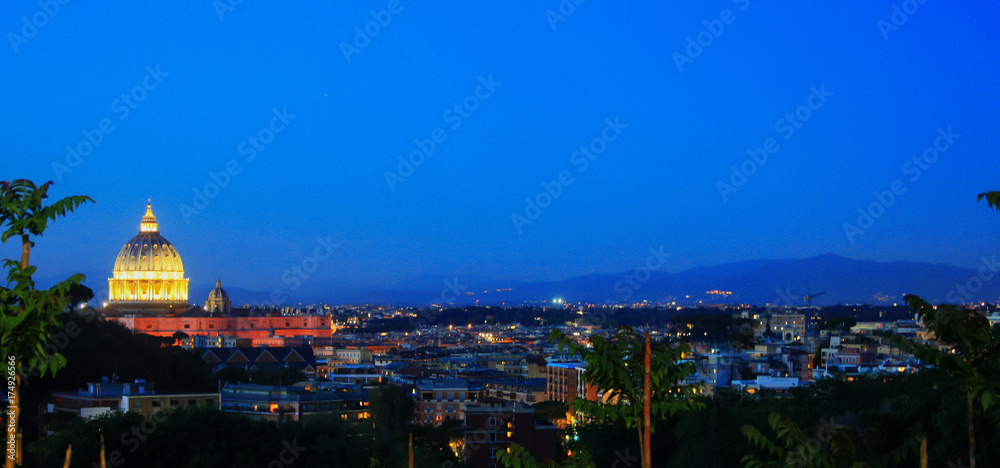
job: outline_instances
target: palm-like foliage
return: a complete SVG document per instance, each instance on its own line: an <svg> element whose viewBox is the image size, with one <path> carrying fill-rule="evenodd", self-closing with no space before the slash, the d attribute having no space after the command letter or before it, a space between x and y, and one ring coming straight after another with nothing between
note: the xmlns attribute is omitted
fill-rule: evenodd
<svg viewBox="0 0 1000 468"><path fill-rule="evenodd" d="M978 400L986 411L1000 396L1000 324L991 327L988 320L976 310L945 304L935 307L915 295L906 295L904 299L911 309L923 320L925 327L935 335L936 340L951 348L945 352L936 346L905 340L897 340L903 349L913 352L915 356L948 372L965 391L967 396L970 461L972 468L976 468L976 457L973 401ZM990 208L1000 211L1000 191L978 194L977 201L986 200Z"/></svg>
<svg viewBox="0 0 1000 468"><path fill-rule="evenodd" d="M595 466L589 453L585 449L575 453L558 465L554 462L540 463L532 457L530 453L522 446L518 444L512 444L507 451L500 451L497 456L497 460L500 465L509 468L594 468Z"/></svg>
<svg viewBox="0 0 1000 468"><path fill-rule="evenodd" d="M977 200L978 202L985 198L989 206L994 209L1000 211L1000 191L994 191L983 193L978 195Z"/></svg>
<svg viewBox="0 0 1000 468"><path fill-rule="evenodd" d="M988 320L976 310L945 304L934 307L916 295L908 295L903 298L913 311L923 320L925 327L935 335L935 340L951 348L946 351L926 343L918 343L908 340L899 340L901 347L912 352L915 356L948 372L967 395L969 444L970 448L970 466L976 468L975 432L973 402L978 400L986 411L997 401L1000 394L1000 323L991 327Z"/></svg>
<svg viewBox="0 0 1000 468"><path fill-rule="evenodd" d="M47 290L36 290L32 276L38 269L29 264L30 250L34 245L31 236L41 236L49 221L67 215L85 202L93 200L85 196L67 197L49 205L43 205L52 182L37 186L29 180L0 181L0 241L5 243L14 236L22 241L21 260L5 259L2 266L8 270L6 287L0 286L0 340L4 361L11 355L22 362L21 372L25 374L35 370L52 374L64 364L64 359L57 353L52 356L43 350L48 341L50 328L58 324L58 316L65 304L65 298L71 287L83 281L84 275L75 275Z"/></svg>
<svg viewBox="0 0 1000 468"><path fill-rule="evenodd" d="M593 334L589 339L590 347L581 345L561 331L554 329L550 335L550 342L558 342L558 348L580 356L586 361L587 367L584 377L587 383L593 385L602 396L598 402L579 397L572 403L573 409L597 419L621 420L630 428L635 428L639 431L640 447L644 446L644 412L646 401L644 383L645 374L646 344L642 336L631 327L622 325L609 339ZM696 365L692 362L682 362L684 354L691 352L686 343L675 347L665 340L650 344L649 409L652 422L647 429L651 432L655 429L656 422L665 420L680 411L696 410L704 407L704 403L696 402L691 398L691 389L678 385L682 380L696 371Z"/></svg>
<svg viewBox="0 0 1000 468"><path fill-rule="evenodd" d="M65 365L65 358L59 353L47 353L45 348L50 336L51 330L59 324L59 315L65 306L65 297L71 284L78 284L84 279L84 275L76 274L47 290L35 289L31 276L37 268L32 266L27 269L20 269L16 261L4 260L4 267L10 269L7 277L8 287L0 286L0 339L5 363L10 355L19 362L18 371L22 377L36 371L43 375L48 374L54 375L57 370Z"/></svg>
<svg viewBox="0 0 1000 468"><path fill-rule="evenodd" d="M770 427L776 434L775 440L771 440L752 425L744 425L740 431L756 446L767 453L771 461L763 461L753 455L744 455L742 462L746 468L868 468L866 463L856 461L856 450L853 440L853 429L821 420L812 433L807 432L799 427L794 421L778 413L771 413L768 419Z"/></svg>
<svg viewBox="0 0 1000 468"><path fill-rule="evenodd" d="M622 325L609 340L596 334L589 337L590 348L579 344L570 337L558 330L553 330L549 341L557 341L560 351L566 349L572 354L580 355L588 366L583 378L595 387L603 395L599 401L590 401L579 397L572 404L574 409L598 419L623 420L629 428L638 427L643 413L645 345L642 336L631 327ZM652 343L650 378L651 388L650 406L653 419L663 420L681 411L700 409L705 405L693 401L687 396L692 390L678 385L684 378L696 372L696 365L692 362L681 362L684 355L691 352L687 343L674 347L664 341Z"/></svg>
<svg viewBox="0 0 1000 468"><path fill-rule="evenodd" d="M950 347L949 351L942 351L938 347L923 343L917 343L910 341L900 343L907 349L913 352L915 356L948 372L959 382L970 390L972 398L978 400L986 411L995 403L1000 393L1000 323L991 327L988 320L978 311L945 304L935 307L915 295L908 295L903 298L911 308L923 321L926 328L934 333L937 341Z"/></svg>
<svg viewBox="0 0 1000 468"><path fill-rule="evenodd" d="M85 196L67 197L48 205L44 205L51 182L37 186L30 180L21 179L10 182L0 181L0 242L5 243L12 238L20 238L22 246L20 260L5 259L2 266L7 269L6 286L0 286L0 347L4 363L15 363L16 373L12 390L17 395L21 379L32 371L53 374L66 363L60 353L46 353L45 346L49 340L51 329L59 324L58 318L66 303L66 297L73 285L79 285L84 279L83 275L75 275L47 290L36 289L32 276L37 268L30 265L30 252L33 245L32 236L41 236L49 222L76 210L82 204L93 200ZM8 424L8 441L17 433L18 414L14 413L12 424ZM15 462L8 457L5 464L11 468Z"/></svg>

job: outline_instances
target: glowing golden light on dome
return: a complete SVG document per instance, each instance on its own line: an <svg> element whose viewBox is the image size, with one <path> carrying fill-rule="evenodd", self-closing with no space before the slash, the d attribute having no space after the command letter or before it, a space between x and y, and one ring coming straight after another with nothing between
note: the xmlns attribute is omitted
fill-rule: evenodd
<svg viewBox="0 0 1000 468"><path fill-rule="evenodd" d="M151 203L147 203L147 210L140 224L140 232L158 232L158 227L155 216L152 212L151 207Z"/></svg>
<svg viewBox="0 0 1000 468"><path fill-rule="evenodd" d="M158 224L149 202L146 211L141 220L138 235L126 243L119 253L114 266L113 277L109 279L109 302L113 307L116 303L129 302L175 302L186 303L188 299L188 279L184 278L183 262L173 245L159 234Z"/></svg>

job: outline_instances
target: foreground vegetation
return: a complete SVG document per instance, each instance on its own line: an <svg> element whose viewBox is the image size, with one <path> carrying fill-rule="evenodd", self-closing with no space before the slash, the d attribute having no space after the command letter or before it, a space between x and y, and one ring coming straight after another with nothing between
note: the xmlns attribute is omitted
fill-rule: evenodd
<svg viewBox="0 0 1000 468"><path fill-rule="evenodd" d="M918 467L920 443L925 436L929 466L969 466L964 391L940 369L913 374L824 379L811 386L794 389L789 398L721 391L715 398L698 398L705 408L658 420L651 441L653 466L723 468L740 467L748 453L765 462L773 458L769 452L758 448L740 429L748 425L759 429L767 438L777 439L768 422L772 414L782 415L801 429L800 445L816 444L827 448L833 440L846 441L851 450L851 460L873 467ZM461 428L453 425L431 430L410 425L413 401L397 389L382 397L376 395L372 402L373 420L369 425L347 424L334 415L306 423L255 422L243 416L221 412L212 408L183 408L146 422L138 414L117 412L89 419L60 415L43 415L41 425L53 435L29 445L27 467L61 466L67 445L74 445L72 466L89 466L99 458L101 434L105 436L108 461L118 451L118 466L155 467L266 467L291 446L303 448L292 463L272 466L405 467L408 430L414 430L415 467L461 466L448 446L449 439L461 437ZM563 454L573 450L574 458L586 450L594 466L639 466L640 445L634 428L628 428L625 419L595 421L570 428L577 440L566 440ZM995 404L988 411L977 405L975 409L978 466L1000 465L1000 410Z"/></svg>
<svg viewBox="0 0 1000 468"><path fill-rule="evenodd" d="M809 386L794 388L786 398L759 392L755 395L719 388L714 398L698 397L702 410L679 412L666 418L657 418L651 442L653 466L722 468L739 467L920 467L921 452L926 454L928 466L960 468L970 466L965 382L951 377L945 369L933 369L913 374L841 376L820 380ZM564 452L586 453L587 462L564 466L639 466L640 444L624 419L601 418L572 427ZM1000 407L976 405L973 409L976 431L976 455L979 466L1000 466ZM504 457L509 466L544 466L520 453L515 457Z"/></svg>
<svg viewBox="0 0 1000 468"><path fill-rule="evenodd" d="M205 468L306 467L406 467L408 435L413 430L415 466L440 468L458 462L448 445L449 427L433 428L411 427L412 401L405 393L391 387L379 392L373 392L371 404L372 419L366 423L347 423L335 414L305 422L276 423L267 421L253 421L247 416L222 412L213 407L178 408L147 419L136 413L112 412L86 419L66 414L46 414L40 422L52 435L29 445L25 467L47 467L62 466L67 447L73 445L71 467L99 466L102 435L104 439L104 452L108 466L159 468L197 467Z"/></svg>

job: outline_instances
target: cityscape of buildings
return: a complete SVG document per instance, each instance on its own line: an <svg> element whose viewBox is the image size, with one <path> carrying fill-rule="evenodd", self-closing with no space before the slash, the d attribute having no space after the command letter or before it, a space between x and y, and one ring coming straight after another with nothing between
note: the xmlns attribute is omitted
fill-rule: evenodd
<svg viewBox="0 0 1000 468"><path fill-rule="evenodd" d="M396 385L414 400L414 425L460 424L465 435L449 443L456 456L471 467L496 467L498 453L518 443L539 459L556 459L560 434L582 416L569 404L555 417L536 417L536 406L545 402L571 403L578 398L599 402L603 392L587 383L587 362L566 352L549 341L551 330L559 330L583 345L593 335L608 337L614 330L606 324L612 317L624 320L629 312L672 314L673 319L662 324L636 326L656 338L688 343L692 351L682 358L697 369L681 382L694 393L710 397L721 390L776 397L830 376L917 373L927 366L892 340L893 335L933 344L935 339L906 308L866 308L858 319L832 326L825 314L852 310L813 306L755 307L739 304L713 307L668 304L594 305L555 300L544 306L478 307L500 317L507 309L536 314L535 320L455 324L442 306L326 305L291 307L235 306L220 278L203 304L188 295L188 282L178 250L160 234L157 220L149 204L136 237L126 242L115 262L108 303L92 312L133 332L171 339L174 346L192 350L217 374L231 368L249 372L294 370L303 378L274 385L219 380L216 393L162 393L144 379L122 382L113 377L102 382L90 382L75 392L53 392L45 411L90 417L111 411L133 411L148 417L172 408L205 405L258 420L303 421L332 415L361 424L370 421L369 392L384 385ZM993 324L1000 323L1000 310L992 304L974 305ZM699 320L708 314L726 319L723 334ZM552 322L553 312L569 318ZM729 291L711 291L725 297Z"/></svg>
<svg viewBox="0 0 1000 468"><path fill-rule="evenodd" d="M525 468L1000 467L1000 247L993 233L1000 211L996 174L1000 109L991 98L1000 72L999 7L987 1L764 2L729 0L719 2L413 2L402 0L355 2L148 2L123 8L96 2L3 2L4 35L0 156L0 347L6 367L4 468Z"/></svg>

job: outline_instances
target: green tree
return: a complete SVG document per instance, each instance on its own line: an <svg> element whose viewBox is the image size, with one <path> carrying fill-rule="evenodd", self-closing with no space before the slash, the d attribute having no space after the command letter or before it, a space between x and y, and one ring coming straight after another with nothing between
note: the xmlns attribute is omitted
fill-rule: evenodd
<svg viewBox="0 0 1000 468"><path fill-rule="evenodd" d="M67 308L68 312L72 313L74 308L79 304L88 302L94 298L94 293L92 289L82 284L71 284L67 294Z"/></svg>
<svg viewBox="0 0 1000 468"><path fill-rule="evenodd" d="M978 195L977 201L981 201L985 198L990 208L1000 211L1000 191L995 191L983 193Z"/></svg>
<svg viewBox="0 0 1000 468"><path fill-rule="evenodd" d="M25 401L54 391L58 392L75 391L88 382L98 382L103 377L116 377L124 382L142 378L154 383L158 392L202 392L217 391L217 382L212 377L211 369L197 352L170 345L174 339L132 332L119 323L98 318L97 311L86 309L60 316L60 325L54 339L64 344L59 351L67 360L67 364L57 375L41 377L34 373L25 383L27 397ZM35 406L44 404L43 400L37 399ZM51 351L53 347L47 344L46 349ZM67 330L74 332L68 335Z"/></svg>
<svg viewBox="0 0 1000 468"><path fill-rule="evenodd" d="M533 404L533 406L536 412L536 416L540 419L551 420L566 419L566 413L568 409L565 403L558 401L544 401Z"/></svg>
<svg viewBox="0 0 1000 468"><path fill-rule="evenodd" d="M48 205L44 204L51 181L37 187L31 180L20 179L0 182L0 241L5 243L12 238L20 239L22 246L20 260L5 259L2 266L7 272L6 286L0 287L0 346L5 364L15 364L16 372L12 390L18 395L21 379L33 371L53 374L66 363L59 353L49 354L43 349L49 340L50 331L58 322L59 317L66 305L66 297L74 284L79 285L85 278L78 273L46 290L37 289L32 277L38 268L30 265L30 254L35 242L31 239L42 235L49 222L76 210L82 204L93 199L85 196L67 197ZM7 441L16 436L20 412L15 412L12 424L8 424ZM14 467L14 459L6 457L6 467Z"/></svg>
<svg viewBox="0 0 1000 468"><path fill-rule="evenodd" d="M945 304L935 307L915 295L905 295L905 301L924 323L925 327L935 335L936 340L948 346L949 350L945 351L931 345L907 340L899 343L918 357L947 371L964 390L966 394L970 466L976 468L976 446L973 401L979 401L984 410L988 410L1000 394L1000 324L991 327L987 319L975 310ZM1000 211L1000 191L978 194L977 201L986 200L989 207Z"/></svg>
<svg viewBox="0 0 1000 468"><path fill-rule="evenodd" d="M855 326L857 321L849 317L832 317L832 318L825 320L821 326L821 330L838 330L844 332L850 332L851 328Z"/></svg>
<svg viewBox="0 0 1000 468"><path fill-rule="evenodd" d="M391 467L404 466L407 458L407 439L414 416L415 402L406 391L395 385L385 385L372 389L369 393L369 405L373 427L377 458L377 467Z"/></svg>
<svg viewBox="0 0 1000 468"><path fill-rule="evenodd" d="M951 349L943 350L932 344L907 341L899 342L903 348L913 352L915 356L946 371L966 394L970 466L976 468L976 446L973 402L978 401L986 411L997 401L1000 394L1000 324L990 327L988 320L976 310L945 304L935 307L916 295L908 295L903 298L911 308L923 321L925 327L935 335L935 339Z"/></svg>
<svg viewBox="0 0 1000 468"><path fill-rule="evenodd" d="M540 463L522 446L518 444L512 444L507 451L500 451L497 457L497 461L503 466L507 468L594 468L595 465L587 451L583 450L576 452L558 465L553 462Z"/></svg>
<svg viewBox="0 0 1000 468"><path fill-rule="evenodd" d="M757 447L766 451L772 460L764 462L754 455L743 456L742 462L746 468L837 468L841 467L858 468L868 468L866 463L856 461L856 452L852 431L848 428L823 420L817 425L812 433L803 430L794 421L777 413L771 413L768 419L770 427L776 434L776 439L772 441L752 425L744 425L740 431Z"/></svg>
<svg viewBox="0 0 1000 468"><path fill-rule="evenodd" d="M603 395L598 402L579 397L571 403L574 409L598 419L623 420L627 427L638 430L644 468L651 466L650 436L657 422L661 422L681 411L701 409L705 405L690 398L691 389L680 386L680 381L697 370L693 361L682 362L683 356L691 351L687 343L674 347L665 340L652 343L647 332L645 339L632 327L622 326L608 339L596 334L589 337L590 347L578 344L573 338L558 330L552 330L549 342L557 342L560 350L567 349L573 354L580 355L588 364L583 378Z"/></svg>

